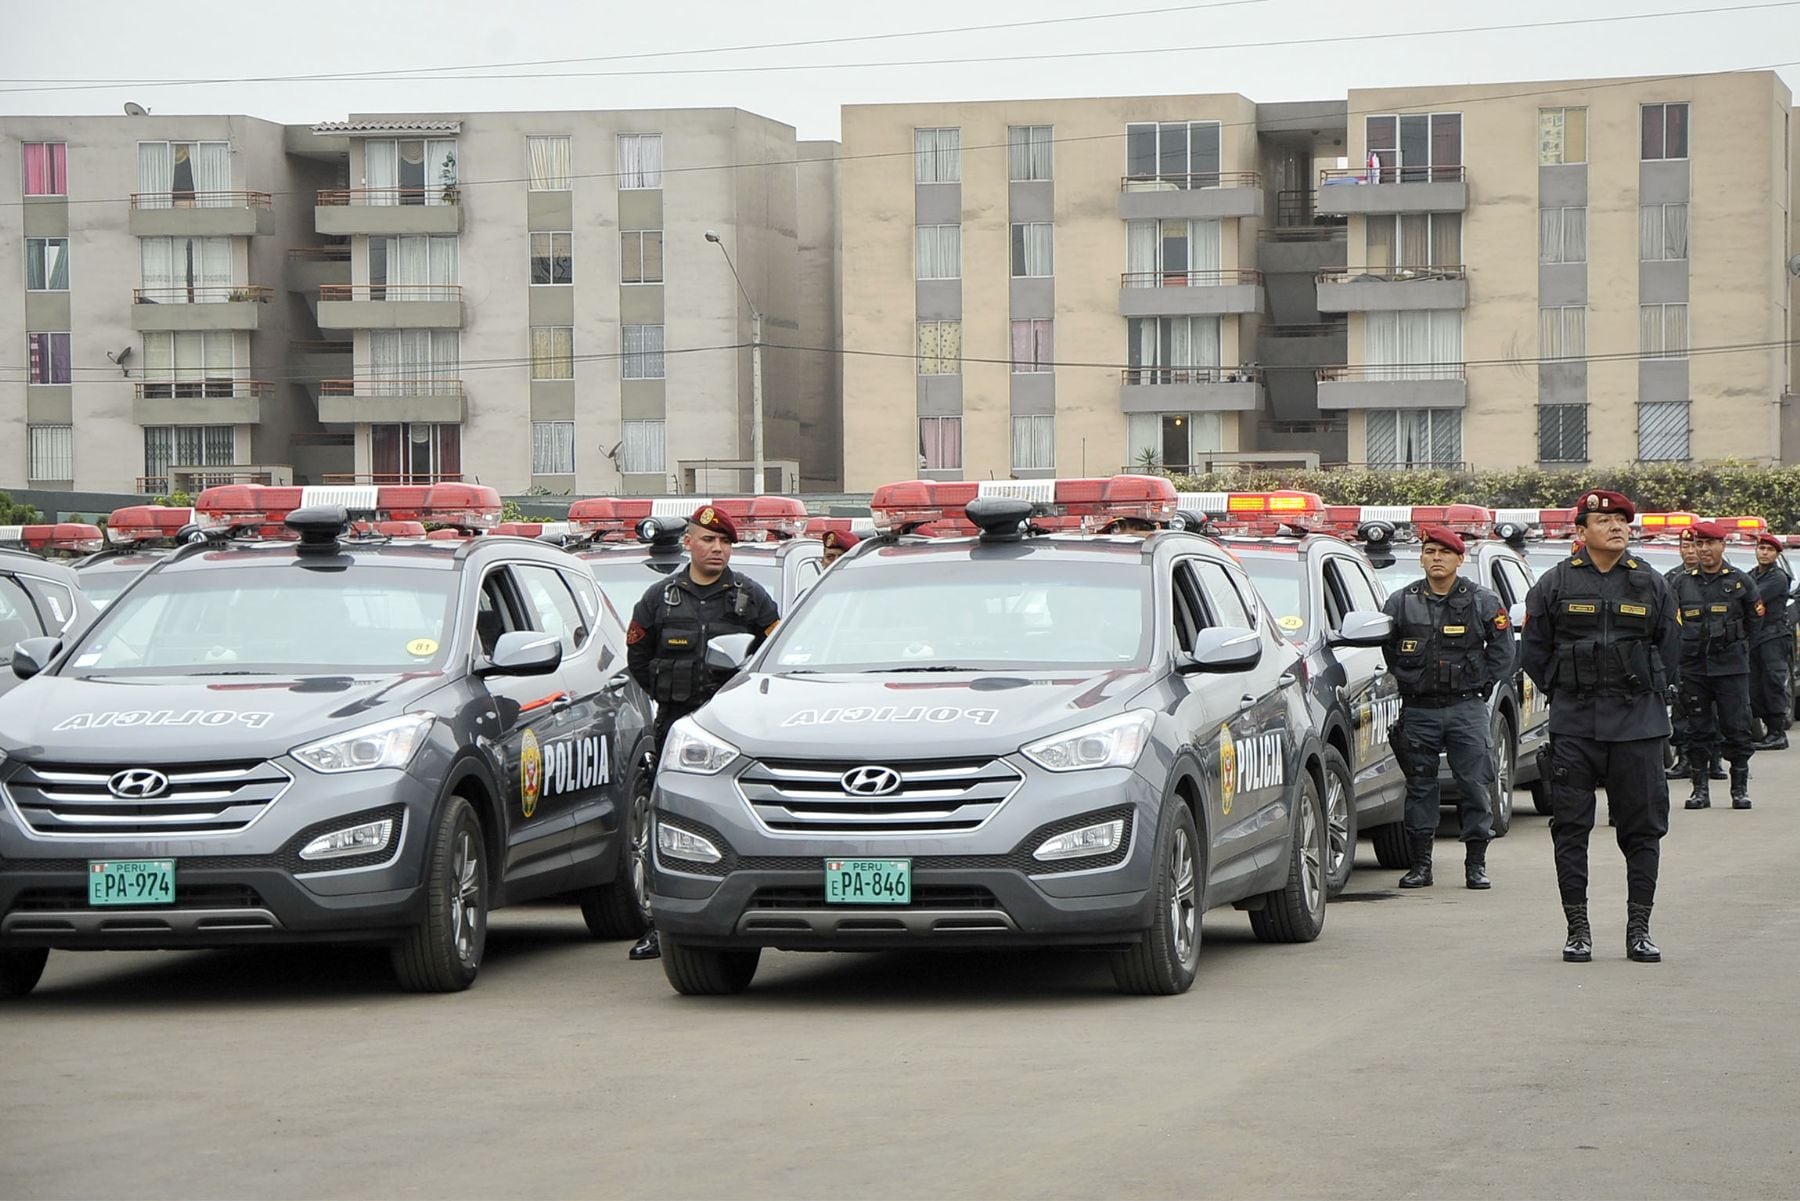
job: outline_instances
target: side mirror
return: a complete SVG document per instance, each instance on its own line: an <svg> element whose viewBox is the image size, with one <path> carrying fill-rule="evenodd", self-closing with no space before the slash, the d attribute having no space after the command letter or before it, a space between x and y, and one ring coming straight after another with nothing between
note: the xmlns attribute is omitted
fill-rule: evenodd
<svg viewBox="0 0 1800 1201"><path fill-rule="evenodd" d="M479 667L475 673L480 676L502 675L507 676L526 676L546 674L560 667L563 649L557 636L533 631L515 631L500 634L488 663Z"/></svg>
<svg viewBox="0 0 1800 1201"><path fill-rule="evenodd" d="M1386 613L1371 611L1353 611L1345 615L1337 631L1329 640L1332 646L1379 647L1388 642L1393 633L1393 620Z"/></svg>
<svg viewBox="0 0 1800 1201"><path fill-rule="evenodd" d="M707 645L704 660L708 667L724 671L735 671L741 668L748 658L755 639L754 635L746 633L734 633L713 638Z"/></svg>
<svg viewBox="0 0 1800 1201"><path fill-rule="evenodd" d="M34 637L21 640L14 645L11 664L13 672L18 679L27 680L42 672L50 663L61 648L62 639L53 637Z"/></svg>
<svg viewBox="0 0 1800 1201"><path fill-rule="evenodd" d="M1258 631L1232 628L1215 628L1201 631L1196 638L1192 652L1181 657L1176 668L1178 674L1239 672L1251 669L1259 663L1263 652L1264 639Z"/></svg>

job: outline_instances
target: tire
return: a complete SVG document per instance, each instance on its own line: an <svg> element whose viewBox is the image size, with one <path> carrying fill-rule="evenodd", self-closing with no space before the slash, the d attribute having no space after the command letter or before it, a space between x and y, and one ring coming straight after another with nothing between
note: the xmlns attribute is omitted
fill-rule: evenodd
<svg viewBox="0 0 1800 1201"><path fill-rule="evenodd" d="M45 968L49 952L47 948L27 948L14 950L0 951L0 999L22 998L31 993L38 983Z"/></svg>
<svg viewBox="0 0 1800 1201"><path fill-rule="evenodd" d="M1354 869L1357 833L1357 815L1352 774L1341 754L1333 747L1325 750L1326 787L1324 802L1327 830L1327 896L1332 897L1339 895L1347 885Z"/></svg>
<svg viewBox="0 0 1800 1201"><path fill-rule="evenodd" d="M1410 856L1403 821L1396 821L1372 828L1369 833L1376 853L1378 865L1385 869L1405 868L1410 866Z"/></svg>
<svg viewBox="0 0 1800 1201"><path fill-rule="evenodd" d="M1495 839L1505 836L1509 831L1513 813L1514 801L1513 787L1516 776L1517 748L1512 736L1510 723L1502 712L1496 711L1491 720L1490 735L1497 752L1496 758L1495 789L1490 808L1492 834Z"/></svg>
<svg viewBox="0 0 1800 1201"><path fill-rule="evenodd" d="M644 762L633 774L621 823L621 844L615 878L608 883L584 890L579 896L581 911L588 930L594 938L605 940L638 939L651 925L648 882L651 782L648 764Z"/></svg>
<svg viewBox="0 0 1800 1201"><path fill-rule="evenodd" d="M660 940L661 961L667 980L676 991L684 995L728 995L742 992L749 986L757 970L761 949L732 950L689 947L664 935Z"/></svg>
<svg viewBox="0 0 1800 1201"><path fill-rule="evenodd" d="M452 795L439 818L431 838L427 865L425 918L392 953L393 968L401 988L413 992L454 992L466 989L474 982L484 954L487 923L488 872L482 828L467 798Z"/></svg>
<svg viewBox="0 0 1800 1201"><path fill-rule="evenodd" d="M1196 976L1204 910L1206 854L1199 839L1191 808L1177 796L1166 801L1159 821L1155 852L1152 924L1140 942L1108 956L1118 991L1130 995L1178 995L1189 990Z"/></svg>
<svg viewBox="0 0 1800 1201"><path fill-rule="evenodd" d="M1288 880L1282 889L1263 894L1261 907L1249 912L1254 935L1263 942L1300 943L1316 940L1325 922L1326 894L1325 882L1326 824L1320 791L1310 772L1302 772L1299 805L1293 814Z"/></svg>

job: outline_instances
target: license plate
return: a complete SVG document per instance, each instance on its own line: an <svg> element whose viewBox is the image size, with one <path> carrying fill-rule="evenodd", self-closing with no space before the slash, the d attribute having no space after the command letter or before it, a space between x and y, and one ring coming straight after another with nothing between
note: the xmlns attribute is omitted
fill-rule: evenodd
<svg viewBox="0 0 1800 1201"><path fill-rule="evenodd" d="M170 859L131 861L89 861L89 904L95 906L132 905L136 906L173 904L175 899L175 861Z"/></svg>
<svg viewBox="0 0 1800 1201"><path fill-rule="evenodd" d="M910 859L879 859L875 860L829 860L825 861L826 901L830 904L870 904L903 905L911 903Z"/></svg>

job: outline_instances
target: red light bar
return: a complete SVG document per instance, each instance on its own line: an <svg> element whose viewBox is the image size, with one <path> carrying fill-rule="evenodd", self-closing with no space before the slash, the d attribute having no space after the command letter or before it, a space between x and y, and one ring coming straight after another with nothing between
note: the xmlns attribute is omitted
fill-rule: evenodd
<svg viewBox="0 0 1800 1201"><path fill-rule="evenodd" d="M1128 475L1108 477L1064 479L1042 482L1049 495L1035 492L1037 510L1030 522L1044 532L1093 531L1119 519L1138 519L1154 524L1166 522L1174 516L1179 500L1172 483L1163 477ZM983 494L981 481L913 481L886 484L877 489L871 501L875 527L884 534L910 529L938 536L966 536L977 532L965 515L968 503Z"/></svg>
<svg viewBox="0 0 1800 1201"><path fill-rule="evenodd" d="M636 524L653 515L654 502L650 500L630 500L608 497L581 499L572 503L569 510L569 524L573 533L610 540L624 540L635 538Z"/></svg>
<svg viewBox="0 0 1800 1201"><path fill-rule="evenodd" d="M1758 535L1767 532L1767 524L1764 518L1757 516L1740 516L1738 517L1724 517L1716 519L1718 523L1726 528L1729 538L1741 541L1754 541Z"/></svg>
<svg viewBox="0 0 1800 1201"><path fill-rule="evenodd" d="M1641 531L1646 535L1677 531L1692 526L1698 522L1698 516L1691 512L1647 512L1638 515L1638 524Z"/></svg>
<svg viewBox="0 0 1800 1201"><path fill-rule="evenodd" d="M730 517L736 526L741 541L752 542L788 539L800 536L807 522L807 512L804 503L796 498L777 496L756 496L744 498L720 498L713 501L713 507Z"/></svg>
<svg viewBox="0 0 1800 1201"><path fill-rule="evenodd" d="M1568 538L1573 536L1577 529L1575 522L1576 511L1573 507L1553 509L1541 509L1538 513L1538 523L1543 530L1546 538Z"/></svg>
<svg viewBox="0 0 1800 1201"><path fill-rule="evenodd" d="M153 544L173 541L182 529L194 522L194 510L190 507L172 507L153 505L138 505L116 508L109 517L106 532L107 541L116 546Z"/></svg>
<svg viewBox="0 0 1800 1201"><path fill-rule="evenodd" d="M1491 535L1494 522L1493 511L1482 506L1462 503L1440 506L1413 506L1410 523L1416 528L1427 524L1444 526L1459 534L1486 537Z"/></svg>
<svg viewBox="0 0 1800 1201"><path fill-rule="evenodd" d="M877 488L871 500L871 508L877 530L883 533L898 532L908 527L929 523L933 536L966 536L976 533L974 526L963 517L963 511L968 502L978 495L979 483L972 481L933 481L916 480L884 485Z"/></svg>
<svg viewBox="0 0 1800 1201"><path fill-rule="evenodd" d="M0 527L0 545L16 546L39 555L55 553L83 554L97 552L105 547L105 538L98 526L85 523L64 522L51 524L37 524Z"/></svg>
<svg viewBox="0 0 1800 1201"><path fill-rule="evenodd" d="M853 533L853 522L851 518L811 517L804 527L804 536L821 538L827 533Z"/></svg>
<svg viewBox="0 0 1800 1201"><path fill-rule="evenodd" d="M422 538L428 536L423 522L409 520L387 520L372 522L353 522L353 527L358 533L373 534L393 538Z"/></svg>
<svg viewBox="0 0 1800 1201"><path fill-rule="evenodd" d="M338 504L353 512L374 512L377 520L440 524L473 530L487 529L498 521L502 507L498 492L491 487L457 482L428 485L406 485L348 489L254 485L227 485L203 490L194 507L196 522L210 530L255 530L265 537L288 537L283 521L294 510L315 505Z"/></svg>

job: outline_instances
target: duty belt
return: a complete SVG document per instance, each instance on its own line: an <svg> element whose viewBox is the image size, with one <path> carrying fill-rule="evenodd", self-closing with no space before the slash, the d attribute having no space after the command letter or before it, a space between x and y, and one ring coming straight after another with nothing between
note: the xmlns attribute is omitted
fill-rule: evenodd
<svg viewBox="0 0 1800 1201"><path fill-rule="evenodd" d="M1403 696L1403 704L1408 707L1419 709L1438 709L1450 707L1468 700L1479 698L1479 693L1474 691L1443 694L1432 694L1413 696Z"/></svg>

